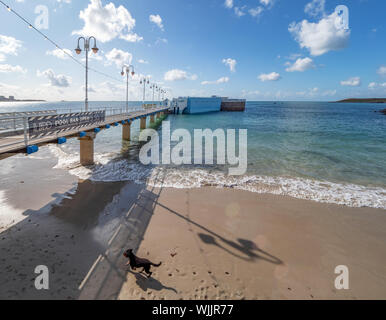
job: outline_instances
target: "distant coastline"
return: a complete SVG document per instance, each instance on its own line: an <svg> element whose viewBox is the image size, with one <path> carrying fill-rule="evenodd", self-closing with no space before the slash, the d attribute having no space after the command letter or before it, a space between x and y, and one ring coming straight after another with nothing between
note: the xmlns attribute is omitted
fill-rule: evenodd
<svg viewBox="0 0 386 320"><path fill-rule="evenodd" d="M386 98L348 98L350 99L346 99L338 101L336 102L338 103L386 103Z"/></svg>
<svg viewBox="0 0 386 320"><path fill-rule="evenodd" d="M12 100L6 99L8 100L0 100L0 104L2 102L46 102L46 100L35 100L31 99L21 100Z"/></svg>

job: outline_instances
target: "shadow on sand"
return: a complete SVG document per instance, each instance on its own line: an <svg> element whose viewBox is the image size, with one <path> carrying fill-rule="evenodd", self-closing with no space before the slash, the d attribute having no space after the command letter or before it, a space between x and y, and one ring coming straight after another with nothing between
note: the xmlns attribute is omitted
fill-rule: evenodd
<svg viewBox="0 0 386 320"><path fill-rule="evenodd" d="M132 248L138 249L148 226L158 198L162 189L153 190L143 185L127 182L100 183L86 181L79 182L76 192L72 194L53 194L62 201L54 200L37 211L27 210L23 213L27 218L0 233L0 299L116 299L126 278L125 260L122 254L125 249ZM49 270L50 290L36 290L34 285L35 275L34 270L37 265L46 265Z"/></svg>
<svg viewBox="0 0 386 320"><path fill-rule="evenodd" d="M243 239L232 241L196 222L181 213L174 211L158 201L163 188L152 188L130 182L98 183L87 181L79 182L76 193L54 194L55 200L36 211L28 210L23 213L27 218L4 231L0 235L0 299L117 299L127 274L126 260L122 255L127 248L132 248L137 252L157 205L178 217L197 227L202 231L197 235L203 243L218 246L230 254L247 261L262 259L275 264L282 264L281 260L258 248L253 242ZM50 290L36 290L34 284L35 277L34 268L39 265L46 265L50 272ZM137 285L144 291L148 289L159 290L165 289L177 292L174 288L166 287L154 278L148 279L142 275L135 273ZM163 176L154 177L161 186L164 180Z"/></svg>
<svg viewBox="0 0 386 320"><path fill-rule="evenodd" d="M128 272L134 275L136 279L136 283L140 289L141 288L143 291L152 290L159 291L164 290L168 290L177 293L177 290L174 288L165 286L158 280L152 277L149 278L143 274L139 272L134 272L130 270Z"/></svg>
<svg viewBox="0 0 386 320"><path fill-rule="evenodd" d="M227 239L215 232L185 216L158 202L157 204L171 213L193 225L206 232L207 233L198 233L200 240L206 244L215 245L219 247L229 253L239 258L244 260L251 261L255 259L261 259L271 263L279 265L284 263L280 259L272 255L257 247L255 243L249 240L243 239L237 239L237 242ZM218 240L238 251L240 253L244 255L244 256L234 253L222 245Z"/></svg>

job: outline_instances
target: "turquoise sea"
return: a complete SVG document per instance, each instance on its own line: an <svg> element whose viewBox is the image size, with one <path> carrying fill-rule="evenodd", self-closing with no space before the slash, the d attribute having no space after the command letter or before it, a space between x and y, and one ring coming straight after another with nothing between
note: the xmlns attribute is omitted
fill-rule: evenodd
<svg viewBox="0 0 386 320"><path fill-rule="evenodd" d="M138 161L138 151L141 145L134 141L129 144L121 142L121 127L109 129L97 135L95 147L97 164L90 168L80 167L78 163L78 141L73 139L63 146L51 146L42 148L36 156L59 158L57 168L67 170L72 174L97 181L111 181L130 180L168 187L185 188L205 186L228 187L241 189L259 193L269 193L282 194L304 199L355 206L386 207L386 117L377 111L386 107L381 104L347 104L323 102L256 102L248 101L245 113L230 113L224 112L194 115L168 115L172 130L183 127L193 133L193 129L248 129L248 169L244 176L228 176L226 167L214 165L156 166L143 166ZM0 103L0 112L52 109L80 109L83 102L59 102L55 103ZM91 102L89 107L124 107L124 102ZM135 123L132 130L133 140L138 139L139 125ZM136 102L130 102L131 108L140 104ZM161 173L163 177L162 182L157 178Z"/></svg>

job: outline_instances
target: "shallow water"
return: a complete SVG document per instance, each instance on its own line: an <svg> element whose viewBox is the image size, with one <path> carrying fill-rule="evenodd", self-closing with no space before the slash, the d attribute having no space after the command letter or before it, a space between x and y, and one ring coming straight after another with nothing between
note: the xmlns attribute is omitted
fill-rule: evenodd
<svg viewBox="0 0 386 320"><path fill-rule="evenodd" d="M248 129L248 169L244 176L228 176L226 166L213 165L157 166L143 166L138 161L138 152L141 145L137 142L126 143L121 141L121 127L104 131L97 136L95 147L97 164L89 169L79 166L78 141L72 138L67 145L59 147L52 145L43 149L36 156L58 157L56 168L64 169L81 178L89 178L96 181L114 181L131 180L170 187L199 187L205 185L236 188L256 192L281 194L318 201L343 204L351 206L365 206L386 208L386 117L373 111L382 109L382 105L368 104L345 104L320 102L248 102L246 113L214 113L198 115L169 115L171 129L184 128L193 133L193 129ZM9 105L5 110L0 106L0 111L28 110L74 108L82 106L81 102L57 103ZM91 106L124 107L124 102L93 102ZM134 122L132 133L133 140L138 140L139 124ZM139 104L132 102L132 106Z"/></svg>

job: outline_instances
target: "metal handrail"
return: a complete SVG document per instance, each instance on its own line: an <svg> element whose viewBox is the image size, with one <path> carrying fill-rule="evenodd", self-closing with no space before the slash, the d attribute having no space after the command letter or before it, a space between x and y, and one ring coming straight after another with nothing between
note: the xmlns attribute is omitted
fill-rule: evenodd
<svg viewBox="0 0 386 320"><path fill-rule="evenodd" d="M11 142L7 144L1 144L1 147L8 147L13 145L20 144L22 141L26 147L30 143L35 139L29 139L28 134L29 127L28 126L28 116L24 116L22 117L14 117L23 124L22 125L19 130L14 130L14 134L12 136L12 132L8 130L11 134L7 135L7 138L10 138L20 136L19 140ZM144 110L142 106L133 110L129 110L129 112L121 112L126 108L98 108L92 111L110 111L110 114L106 114L106 116L111 118L108 120L115 121L125 115L138 116L149 111L162 109L167 107L163 106L158 106L160 107ZM1 125L0 126L0 134L6 132L6 130L1 130ZM54 136L59 138L58 132L56 132ZM32 116L40 116L36 114ZM71 111L74 113L77 111ZM0 122L1 123L1 118Z"/></svg>
<svg viewBox="0 0 386 320"><path fill-rule="evenodd" d="M15 131L19 129L23 128L23 119L24 117L33 116L40 116L55 115L57 114L57 110L43 110L41 111L36 111L16 112L12 112L0 113L0 132L3 131Z"/></svg>
<svg viewBox="0 0 386 320"><path fill-rule="evenodd" d="M57 113L57 110L43 110L41 111L34 111L16 112L10 112L0 113L0 119L6 118L9 117L26 116L45 115L53 115Z"/></svg>

